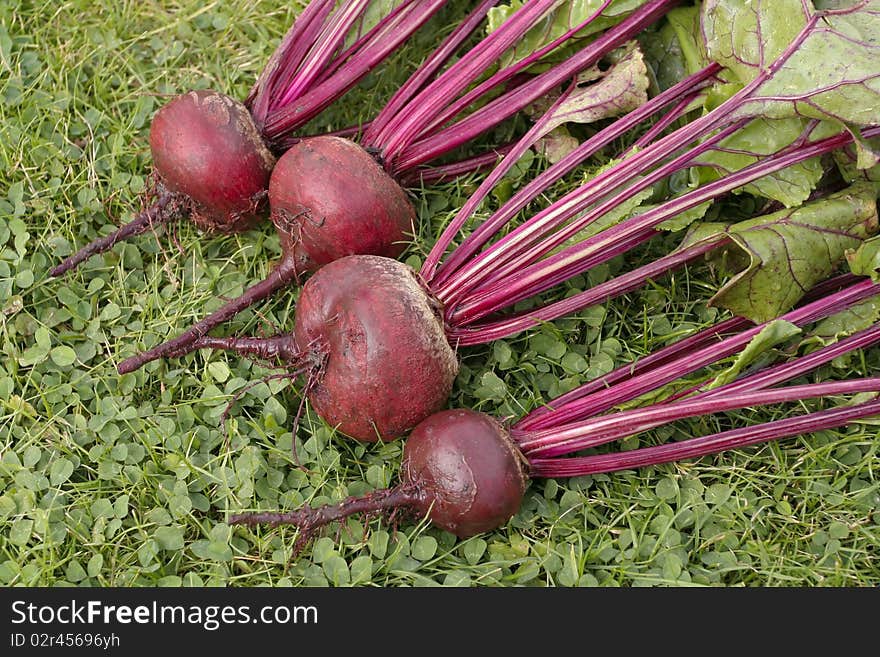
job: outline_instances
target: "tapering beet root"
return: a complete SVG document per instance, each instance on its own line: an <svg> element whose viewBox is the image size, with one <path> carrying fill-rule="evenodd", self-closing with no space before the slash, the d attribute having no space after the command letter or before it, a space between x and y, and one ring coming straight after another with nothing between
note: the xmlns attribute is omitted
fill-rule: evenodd
<svg viewBox="0 0 880 657"><path fill-rule="evenodd" d="M278 161L270 179L269 189L272 217L285 253L301 253L297 258L308 271L348 255L365 254L395 258L401 254L414 233L415 211L402 187L361 147L348 139L332 136L320 136L301 141L290 148Z"/></svg>
<svg viewBox="0 0 880 657"><path fill-rule="evenodd" d="M165 187L189 200L190 218L203 230L226 233L240 232L248 229L265 216L267 190L275 159L263 141L247 108L233 98L212 90L199 90L182 94L161 108L153 118L149 139L154 167Z"/></svg>
<svg viewBox="0 0 880 657"><path fill-rule="evenodd" d="M375 491L361 497L349 498L338 504L315 508L304 508L288 513L265 513L241 514L230 517L230 524L293 524L301 528L300 547L321 526L356 513L401 509L429 517L436 526L464 538L497 528L511 518L519 508L529 481L525 460L504 427L488 415L468 410L446 410L430 416L415 428L404 446L400 484L395 488Z"/></svg>

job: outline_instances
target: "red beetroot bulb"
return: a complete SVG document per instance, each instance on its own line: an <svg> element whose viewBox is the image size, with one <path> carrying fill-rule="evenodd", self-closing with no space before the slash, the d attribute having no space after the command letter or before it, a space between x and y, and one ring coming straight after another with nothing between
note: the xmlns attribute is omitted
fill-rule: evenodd
<svg viewBox="0 0 880 657"><path fill-rule="evenodd" d="M418 424L405 443L401 468L402 486L412 486L418 492L416 508L422 515L427 515L436 526L464 538L497 528L509 520L519 510L528 482L524 458L504 427L492 417L475 411L460 409L437 412Z"/></svg>
<svg viewBox="0 0 880 657"><path fill-rule="evenodd" d="M267 188L275 159L260 135L247 108L236 100L213 90L199 90L179 95L161 108L154 117L150 129L150 147L158 182L154 203L112 233L93 240L53 268L49 274L57 277L69 272L93 255L107 251L119 242L186 215L202 229L213 232L232 233L247 230L267 214Z"/></svg>
<svg viewBox="0 0 880 657"><path fill-rule="evenodd" d="M447 341L437 307L418 281L414 271L396 260L375 256L348 256L324 266L305 283L297 306L294 332L296 344L305 349L310 345L326 354L324 366L314 386L310 389L309 398L317 413L327 422L346 435L365 441L398 438L428 415L442 408L449 396L458 368L456 355Z"/></svg>
<svg viewBox="0 0 880 657"><path fill-rule="evenodd" d="M348 255L365 254L395 258L402 253L413 234L416 213L403 188L361 147L348 139L332 136L321 136L303 140L293 146L278 160L269 183L269 195L273 222L280 237L284 254L295 254L311 270Z"/></svg>
<svg viewBox="0 0 880 657"><path fill-rule="evenodd" d="M153 118L149 139L154 166L162 182L167 189L188 199L191 219L202 229L222 233L240 232L248 229L265 216L267 189L275 160L260 135L247 108L233 98L212 90L199 90L182 94L161 108Z"/></svg>
<svg viewBox="0 0 880 657"><path fill-rule="evenodd" d="M181 347L183 352L204 348L224 349L265 360L278 360L296 374L310 372L305 390L314 409L326 422L348 436L364 441L391 440L402 436L429 415L441 409L449 397L458 368L457 357L446 336L440 306L419 280L415 271L399 261L380 256L350 255L325 265L306 281L297 303L293 331L268 337L246 336L216 337L204 336ZM121 362L118 368L122 373L134 370L154 354L149 351Z"/></svg>
<svg viewBox="0 0 880 657"><path fill-rule="evenodd" d="M300 549L320 527L354 514L399 510L428 517L438 527L464 538L497 528L509 520L519 509L528 484L526 461L504 427L488 415L470 410L445 410L429 416L415 428L404 446L400 484L394 488L377 490L358 497L350 497L337 504L312 508L306 507L285 513L266 512L232 515L228 523L254 525L261 523L296 525L301 531L296 546Z"/></svg>

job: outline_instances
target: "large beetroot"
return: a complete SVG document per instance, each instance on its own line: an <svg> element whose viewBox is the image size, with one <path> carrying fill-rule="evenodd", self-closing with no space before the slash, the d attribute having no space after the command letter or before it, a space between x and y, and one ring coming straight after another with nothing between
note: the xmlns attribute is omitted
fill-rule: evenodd
<svg viewBox="0 0 880 657"><path fill-rule="evenodd" d="M374 256L351 256L336 261L319 270L303 287L294 332L271 338L202 338L197 346L229 349L266 359L279 358L295 368L310 367L317 373L310 389L310 399L320 414L346 434L365 441L402 435L425 416L441 408L449 396L458 367L456 357L446 340L439 310L419 283L413 271L398 261ZM419 380L412 386L414 374Z"/></svg>

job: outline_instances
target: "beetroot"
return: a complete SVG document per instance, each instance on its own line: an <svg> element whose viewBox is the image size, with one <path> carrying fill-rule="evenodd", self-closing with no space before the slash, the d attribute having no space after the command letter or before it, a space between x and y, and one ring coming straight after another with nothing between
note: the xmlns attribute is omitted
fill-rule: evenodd
<svg viewBox="0 0 880 657"><path fill-rule="evenodd" d="M299 301L294 332L300 346L315 344L327 353L326 365L310 394L310 400L321 417L344 433L360 440L372 441L400 436L429 414L442 408L449 396L458 368L456 356L446 340L437 308L410 268L395 260L373 256L349 256L325 266L305 284Z"/></svg>
<svg viewBox="0 0 880 657"><path fill-rule="evenodd" d="M405 192L364 149L348 139L332 136L321 136L304 140L293 146L279 159L271 178L269 190L273 223L280 237L284 254L301 250L300 260L309 271L348 255L369 254L394 258L401 254L414 233L415 211Z"/></svg>
<svg viewBox="0 0 880 657"><path fill-rule="evenodd" d="M262 512L230 515L229 524L290 524L301 528L297 549L306 543L321 526L357 513L403 510L428 518L438 527L463 539L498 528L515 515L520 506L530 477L558 478L590 475L648 466L707 455L843 425L880 413L880 401L874 399L849 406L837 407L666 444L607 454L564 458L540 458L520 451L526 440L515 441L504 427L487 415L467 410L447 410L431 416L418 425L404 445L400 485L316 508L302 508L288 513ZM741 393L737 399L722 403L712 400L718 411L827 395L880 391L880 378L791 386L787 389ZM682 418L710 412L705 401L684 400L598 418L593 423L599 438L595 443L607 442L598 427L615 423L625 425L635 417L652 418L641 427L623 426L614 439ZM521 432L520 438L540 436L546 442L564 443L579 426L564 424L539 433ZM880 339L879 324L873 331L873 343Z"/></svg>
<svg viewBox="0 0 880 657"><path fill-rule="evenodd" d="M305 283L298 303L293 333L270 337L204 337L183 347L181 351L208 347L231 350L263 359L279 359L295 371L312 371L307 395L320 416L343 433L363 441L397 439L424 418L444 406L458 370L457 357L447 341L438 306L418 280L414 271L401 262L378 256L346 256L323 267ZM120 363L119 372L131 371L152 354L148 351Z"/></svg>
<svg viewBox="0 0 880 657"><path fill-rule="evenodd" d="M488 415L468 410L447 410L432 415L420 423L406 440L401 468L402 481L419 492L416 510L423 516L427 515L437 526L460 537L467 537L496 528L512 517L520 507L527 484L527 463L503 426Z"/></svg>
<svg viewBox="0 0 880 657"><path fill-rule="evenodd" d="M391 509L403 509L430 518L435 525L463 538L496 528L513 516L520 507L528 482L526 462L504 427L487 415L469 410L447 410L432 415L417 426L405 443L401 471L401 482L397 487L347 499L340 503L315 509L306 508L288 513L261 513L234 515L229 520L229 524L295 524L303 530L298 541L301 546L319 527L352 514Z"/></svg>
<svg viewBox="0 0 880 657"><path fill-rule="evenodd" d="M203 230L225 233L241 232L250 228L266 214L266 191L275 160L260 135L247 108L241 103L217 91L201 90L186 93L175 98L156 113L150 128L150 146L154 166L163 186L188 200L190 218Z"/></svg>
<svg viewBox="0 0 880 657"><path fill-rule="evenodd" d="M156 113L150 127L150 145L157 181L155 202L116 231L85 246L50 271L51 276L61 276L94 255L106 251L118 242L185 215L206 232L233 233L248 230L267 214L267 187L275 159L263 141L246 106L228 96L212 90L198 90L177 96Z"/></svg>

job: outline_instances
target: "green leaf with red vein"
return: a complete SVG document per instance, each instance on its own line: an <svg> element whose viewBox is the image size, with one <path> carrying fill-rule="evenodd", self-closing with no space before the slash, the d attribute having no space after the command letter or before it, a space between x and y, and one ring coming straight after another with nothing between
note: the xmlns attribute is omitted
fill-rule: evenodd
<svg viewBox="0 0 880 657"><path fill-rule="evenodd" d="M780 118L795 116L834 120L849 126L866 126L880 123L880 0L834 3L834 9L816 10L803 0L710 0L705 3L702 23L709 53L717 61L733 70L744 84L770 70L770 76L761 83L752 98L735 113L738 117L757 116Z"/></svg>
<svg viewBox="0 0 880 657"><path fill-rule="evenodd" d="M710 304L724 307L755 322L769 321L791 308L806 291L832 274L843 259L847 250L854 249L877 231L877 209L872 185L859 183L826 198L806 204L795 210L785 210L731 225L709 223L696 226L685 239L684 246L706 241L730 240L728 244L716 250L713 259L736 273L710 300Z"/></svg>
<svg viewBox="0 0 880 657"><path fill-rule="evenodd" d="M852 272L858 275L870 276L875 282L880 282L880 238L872 238L859 245L857 249L848 251L846 254L847 261Z"/></svg>
<svg viewBox="0 0 880 657"><path fill-rule="evenodd" d="M500 61L500 66L508 66L533 53L561 36L596 13L601 7L605 0L567 0L547 14L545 18L527 33ZM528 68L532 72L540 72L565 59L576 49L582 47L588 39L620 22L643 4L646 0L615 0L595 20L575 35L575 41L557 49L545 56L536 64ZM487 33L491 33L499 27L514 13L525 4L524 0L511 0L490 9L488 16Z"/></svg>
<svg viewBox="0 0 880 657"><path fill-rule="evenodd" d="M702 28L708 53L711 59L733 71L743 85L754 79L760 71L781 55L807 24L801 0L756 0L749 2L742 0L708 0L703 3Z"/></svg>
<svg viewBox="0 0 880 657"><path fill-rule="evenodd" d="M752 164L768 154L772 154L793 143L803 134L808 122L796 117L778 119L757 118L720 143L718 148L699 158L704 165L698 169L701 183L710 182ZM825 172L819 158L813 158L763 177L751 184L744 186L740 191L776 200L788 207L793 207L805 202ZM822 124L831 128L830 135L838 131L829 124Z"/></svg>

